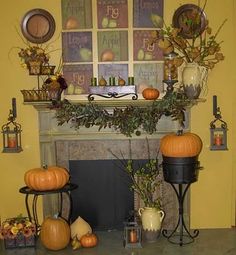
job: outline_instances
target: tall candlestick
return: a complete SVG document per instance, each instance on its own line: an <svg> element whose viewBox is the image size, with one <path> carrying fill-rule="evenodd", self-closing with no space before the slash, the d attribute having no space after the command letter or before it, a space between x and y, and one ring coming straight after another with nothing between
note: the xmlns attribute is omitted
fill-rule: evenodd
<svg viewBox="0 0 236 255"><path fill-rule="evenodd" d="M213 115L215 115L216 117L217 113L217 97L215 94L213 97Z"/></svg>
<svg viewBox="0 0 236 255"><path fill-rule="evenodd" d="M18 117L17 116L16 107L16 98L12 98L12 113L14 118Z"/></svg>

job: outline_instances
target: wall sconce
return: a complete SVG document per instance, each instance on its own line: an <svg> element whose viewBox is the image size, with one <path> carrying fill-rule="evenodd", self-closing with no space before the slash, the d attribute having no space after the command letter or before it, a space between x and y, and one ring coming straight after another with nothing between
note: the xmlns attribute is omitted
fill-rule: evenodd
<svg viewBox="0 0 236 255"><path fill-rule="evenodd" d="M142 241L141 230L141 226L136 222L125 222L124 231L124 247L127 248L142 248L141 241Z"/></svg>
<svg viewBox="0 0 236 255"><path fill-rule="evenodd" d="M214 95L213 98L213 114L215 117L215 118L210 124L210 150L228 150L227 145L227 124L226 122L222 120L221 112L219 107L217 107L217 96ZM217 123L218 121L218 125L217 127Z"/></svg>
<svg viewBox="0 0 236 255"><path fill-rule="evenodd" d="M21 134L22 130L21 129L21 125L16 122L15 121L17 115L16 110L16 99L14 98L12 98L12 108L10 111L8 119L8 122L2 126L3 142L3 153L18 153L22 151L21 142Z"/></svg>

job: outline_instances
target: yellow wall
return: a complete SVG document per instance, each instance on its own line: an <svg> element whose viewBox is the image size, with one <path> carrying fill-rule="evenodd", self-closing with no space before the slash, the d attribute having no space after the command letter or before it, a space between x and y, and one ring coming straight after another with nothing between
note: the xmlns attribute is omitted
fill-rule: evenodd
<svg viewBox="0 0 236 255"><path fill-rule="evenodd" d="M204 144L203 150L200 156L201 165L205 168L200 172L199 181L191 186L191 227L206 228L224 228L234 225L235 205L235 176L234 171L236 160L233 156L236 148L233 142L236 138L233 131L235 124L233 117L233 110L236 105L234 98L236 74L234 69L235 49L236 42L235 38L236 32L234 28L235 11L234 0L217 1L213 0L208 0L206 11L210 24L214 32L226 17L228 20L220 34L218 39L224 41L222 48L227 59L217 65L209 75L207 101L194 107L192 111L192 131L200 135ZM20 213L26 214L24 203L24 196L17 191L24 185L23 178L25 170L40 166L39 152L37 112L33 107L24 105L20 90L38 87L36 78L28 75L26 70L22 69L19 64L19 59L17 55L18 49L12 47L24 47L24 43L16 31L20 31L20 23L22 16L31 8L46 8L54 17L57 25L56 32L52 40L54 49L60 49L60 38L61 25L60 0L24 0L2 1L0 13L1 18L0 29L1 33L0 48L0 72L1 76L0 111L0 126L6 122L11 104L11 98L16 96L18 114L17 121L21 123L23 128L22 140L23 152L16 154L0 154L1 169L0 174L0 215L2 219L15 216ZM229 129L228 136L228 151L209 151L209 123L213 119L212 110L212 97L215 93L218 97L218 101L223 117L227 121ZM174 10L182 4L191 2L197 4L198 1L188 1L164 0L165 8L165 23L170 24ZM58 64L60 56L60 50L53 53L52 64ZM2 140L0 145L2 149Z"/></svg>
<svg viewBox="0 0 236 255"><path fill-rule="evenodd" d="M51 1L45 0L23 0L19 1L15 0L13 1L6 1L2 2L2 6L0 12L1 17L0 28L2 34L0 41L0 64L1 86L0 100L1 104L0 111L0 125L6 123L11 105L11 98L16 96L18 117L17 122L21 123L23 131L22 138L23 152L16 154L0 153L0 162L2 170L0 172L0 215L2 220L6 218L15 216L21 213L26 214L24 203L24 196L18 192L20 187L24 186L24 173L26 170L40 166L38 130L38 118L36 110L32 107L23 105L23 98L20 89L31 89L37 87L37 78L33 76L29 76L27 70L23 69L20 65L18 54L19 49L13 47L26 47L17 31L20 32L20 23L23 16L28 10L35 8L44 8L51 12L57 22L56 29L53 39L52 49L59 49L53 55L52 64L58 64L61 52L61 43L60 34L61 28L60 15L60 0L55 0ZM0 146L2 150L2 140Z"/></svg>
<svg viewBox="0 0 236 255"><path fill-rule="evenodd" d="M201 155L201 162L205 169L201 173L199 182L193 186L193 192L192 196L193 202L191 210L193 217L193 226L199 225L205 227L226 227L235 224L235 162L234 158L235 150L234 139L235 141L234 127L235 123L233 111L235 102L234 98L235 88L236 73L234 69L235 50L235 10L234 1L227 0L222 6L222 1L209 1L212 5L209 4L207 11L210 24L216 28L224 18L228 19L227 23L219 35L219 39L223 40L222 48L226 57L224 62L221 63L210 73L208 86L209 90L206 103L197 107L193 111L193 118L192 129L196 132L203 138L205 146ZM209 151L209 133L207 124L212 120L212 95L218 95L218 103L221 108L223 118L228 122L229 134L228 151Z"/></svg>

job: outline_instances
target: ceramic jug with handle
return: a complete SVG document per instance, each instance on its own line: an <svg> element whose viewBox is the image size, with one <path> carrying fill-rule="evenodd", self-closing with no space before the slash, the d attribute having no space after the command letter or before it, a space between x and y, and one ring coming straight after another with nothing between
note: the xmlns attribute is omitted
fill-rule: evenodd
<svg viewBox="0 0 236 255"><path fill-rule="evenodd" d="M138 212L141 218L142 224L143 229L146 230L152 231L156 231L160 230L161 226L161 224L165 215L164 211L160 210L156 209L158 208L148 207L143 207L138 210Z"/></svg>

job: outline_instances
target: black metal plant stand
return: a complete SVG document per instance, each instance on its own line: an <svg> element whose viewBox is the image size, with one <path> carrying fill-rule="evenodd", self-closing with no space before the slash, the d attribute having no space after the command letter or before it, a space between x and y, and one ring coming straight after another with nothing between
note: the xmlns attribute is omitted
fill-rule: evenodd
<svg viewBox="0 0 236 255"><path fill-rule="evenodd" d="M170 184L174 190L178 200L179 211L178 214L178 220L176 226L172 232L168 233L167 229L162 230L163 236L167 238L170 243L182 245L192 243L195 237L197 237L199 233L199 230L193 230L193 234L191 234L186 225L184 219L184 200L186 196L187 192L189 188L192 183L197 181L198 177L198 171L203 168L199 166L198 157L187 157L179 158L167 157L163 156L163 161L162 163L164 176L164 180Z"/></svg>
<svg viewBox="0 0 236 255"><path fill-rule="evenodd" d="M169 242L173 243L174 244L178 244L181 246L185 244L188 244L193 242L195 237L197 237L199 233L199 230L193 230L193 234L192 235L186 226L183 215L184 215L184 201L187 191L190 187L191 183L185 185L183 184L178 184L178 190L176 187L173 183L170 183L170 184L174 190L178 199L179 210L179 214L178 221L174 230L169 234L168 235L168 231L164 229L162 232L163 236L167 238Z"/></svg>

